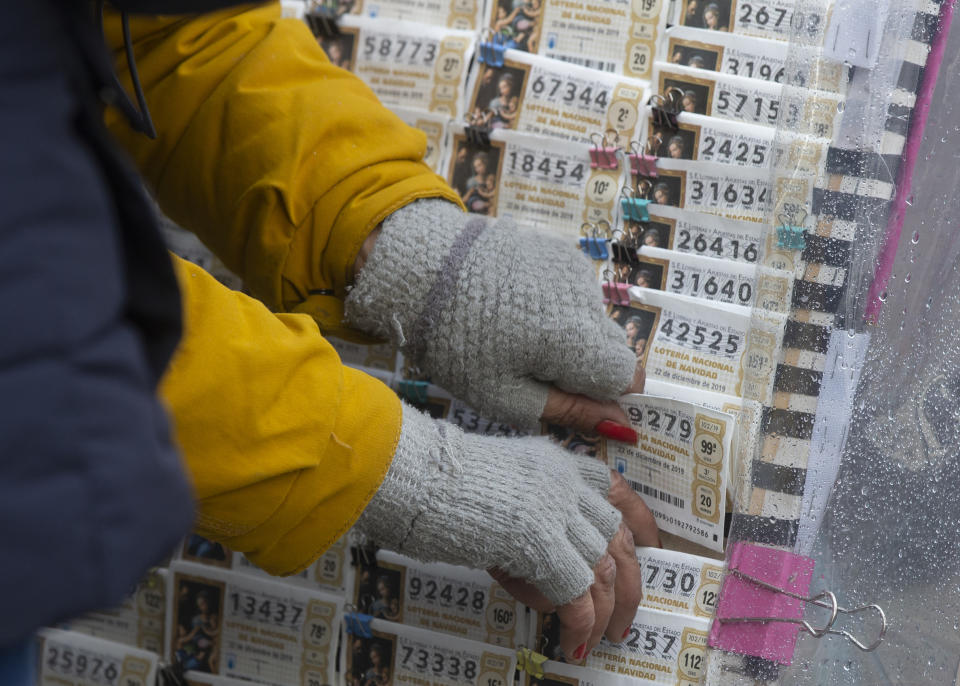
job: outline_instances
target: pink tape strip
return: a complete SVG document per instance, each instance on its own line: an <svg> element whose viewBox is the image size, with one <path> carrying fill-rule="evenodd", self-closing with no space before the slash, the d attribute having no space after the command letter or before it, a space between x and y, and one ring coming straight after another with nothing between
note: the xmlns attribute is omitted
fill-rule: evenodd
<svg viewBox="0 0 960 686"><path fill-rule="evenodd" d="M952 20L955 0L945 0L941 6L938 32L933 41L924 71L923 79L912 116L909 135L898 174L896 192L887 225L885 242L877 261L877 268L868 293L868 301L864 315L865 320L876 323L883 303L879 298L888 285L892 272L905 218L906 200L910 196L913 172L918 158L931 103L943 57Z"/></svg>
<svg viewBox="0 0 960 686"><path fill-rule="evenodd" d="M723 618L764 617L798 619L804 616L804 602L764 588L728 572L724 580L717 608L716 618L712 624L709 639L710 647L745 655L755 656L788 665L792 662L800 625L790 622L738 623L723 623ZM738 542L733 545L727 569L735 570L785 590L808 597L814 566L813 559L791 553L746 543Z"/></svg>

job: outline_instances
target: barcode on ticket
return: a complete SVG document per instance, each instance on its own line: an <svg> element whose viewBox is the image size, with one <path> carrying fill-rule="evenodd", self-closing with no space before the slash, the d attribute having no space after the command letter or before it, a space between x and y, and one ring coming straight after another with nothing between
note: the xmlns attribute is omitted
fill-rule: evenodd
<svg viewBox="0 0 960 686"><path fill-rule="evenodd" d="M561 61L607 72L613 72L617 71L617 62L609 61L589 59L567 55L555 55L554 57Z"/></svg>
<svg viewBox="0 0 960 686"><path fill-rule="evenodd" d="M685 499L679 497L659 490L655 488L626 477L627 483L636 491L648 496L659 499L663 502L679 508L685 508Z"/></svg>

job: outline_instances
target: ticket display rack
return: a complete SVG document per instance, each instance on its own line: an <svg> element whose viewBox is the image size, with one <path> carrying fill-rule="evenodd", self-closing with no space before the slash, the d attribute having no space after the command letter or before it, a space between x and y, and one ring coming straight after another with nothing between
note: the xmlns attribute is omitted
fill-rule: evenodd
<svg viewBox="0 0 960 686"><path fill-rule="evenodd" d="M637 548L645 596L624 643L603 642L576 666L563 660L556 617L523 607L483 571L413 561L350 533L298 577L273 580L236 552L192 535L163 569L152 572L125 604L40 633L43 684L152 684L312 686L416 683L497 686L542 684L716 686L827 683L946 683L941 679L877 668L907 645L899 632L905 610L888 589L859 588L831 552L838 544L839 494L855 499L841 482L863 458L864 396L893 347L891 308L901 262L914 203L910 180L931 151L925 126L943 81L954 0L766 0L487 0L283 0L284 15L307 23L332 62L358 75L398 117L427 136L426 162L457 191L468 211L562 238L592 261L607 310L646 369L647 391L620 400L640 439L634 447L552 425L541 428L564 447L606 461L645 499L664 534L665 550ZM522 431L484 417L426 377L394 347L334 341L342 360L383 380L410 404L472 432L511 437ZM207 260L197 245L178 241L189 259ZM947 230L937 230L937 245L951 246ZM940 435L927 419L925 445Z"/></svg>

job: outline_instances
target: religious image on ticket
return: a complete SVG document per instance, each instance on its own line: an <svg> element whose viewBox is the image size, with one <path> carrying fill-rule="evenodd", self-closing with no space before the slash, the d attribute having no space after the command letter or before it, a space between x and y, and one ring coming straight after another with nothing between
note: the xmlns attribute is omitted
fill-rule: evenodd
<svg viewBox="0 0 960 686"><path fill-rule="evenodd" d="M543 0L495 0L492 10L493 14L491 26L493 33L509 49L516 49L534 53L538 51L543 14Z"/></svg>
<svg viewBox="0 0 960 686"><path fill-rule="evenodd" d="M668 77L664 73L660 80L660 90L664 93L677 89L681 92L680 107L682 112L702 114L710 114L709 110L712 99L714 85L712 81L691 76L677 77L672 75Z"/></svg>
<svg viewBox="0 0 960 686"><path fill-rule="evenodd" d="M683 0L681 25L716 31L729 31L731 27L733 18L733 0Z"/></svg>
<svg viewBox="0 0 960 686"><path fill-rule="evenodd" d="M516 66L505 64L499 67L483 64L476 82L474 95L472 101L475 107L468 114L468 122L472 125L490 129L515 128L529 67L525 65Z"/></svg>
<svg viewBox="0 0 960 686"><path fill-rule="evenodd" d="M333 65L349 71L351 71L355 60L356 38L356 30L352 31L342 31L337 35L320 39L320 45Z"/></svg>
<svg viewBox="0 0 960 686"><path fill-rule="evenodd" d="M403 599L402 590L404 586L403 571L390 565L381 563L372 555L366 556L360 554L357 558L359 565L356 577L354 595L358 612L380 619L399 621L402 616L402 607Z"/></svg>
<svg viewBox="0 0 960 686"><path fill-rule="evenodd" d="M676 127L656 124L651 117L648 127L648 140L653 149L653 153L658 157L677 159L693 159L698 146L697 136L698 132L696 128L680 124Z"/></svg>
<svg viewBox="0 0 960 686"><path fill-rule="evenodd" d="M472 142L462 135L454 136L453 152L448 176L451 185L458 194L469 212L489 216L496 216L497 192L501 168L503 143L491 141L491 145L483 145Z"/></svg>
<svg viewBox="0 0 960 686"><path fill-rule="evenodd" d="M671 40L668 52L668 60L674 64L715 71L719 62L722 49L693 41L679 41Z"/></svg>
<svg viewBox="0 0 960 686"><path fill-rule="evenodd" d="M220 620L225 584L211 579L178 576L174 589L174 611L172 631L171 653L185 670L213 673L219 673L220 645L219 639L221 630Z"/></svg>
<svg viewBox="0 0 960 686"><path fill-rule="evenodd" d="M685 188L686 174L684 170L672 170L658 169L656 177L634 176L634 192L637 197L644 197L652 202L660 205L683 206Z"/></svg>
<svg viewBox="0 0 960 686"><path fill-rule="evenodd" d="M348 686L379 686L393 683L392 676L392 669L395 649L392 637L374 632L369 638L347 634L346 666L345 681Z"/></svg>
<svg viewBox="0 0 960 686"><path fill-rule="evenodd" d="M669 221L654 221L651 214L651 221L645 222L625 221L625 230L619 242L625 247L638 249L643 246L659 248L668 248L671 242L674 223Z"/></svg>
<svg viewBox="0 0 960 686"><path fill-rule="evenodd" d="M656 327L660 314L659 308L636 304L628 306L611 306L609 316L624 328L626 342L629 347L635 351L637 358L645 364L649 349L648 344L651 336Z"/></svg>

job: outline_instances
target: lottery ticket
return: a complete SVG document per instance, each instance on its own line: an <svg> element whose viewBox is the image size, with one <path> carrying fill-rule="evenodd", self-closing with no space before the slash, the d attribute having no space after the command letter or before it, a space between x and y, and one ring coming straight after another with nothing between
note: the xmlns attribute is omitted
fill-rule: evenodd
<svg viewBox="0 0 960 686"><path fill-rule="evenodd" d="M842 114L844 98L839 94L809 89L799 90L782 109L782 85L773 82L713 72L658 61L655 65L653 84L658 93L665 94L676 89L683 95L679 96L681 111L774 127L778 125L795 133L831 139Z"/></svg>
<svg viewBox="0 0 960 686"><path fill-rule="evenodd" d="M722 218L715 215L694 212L666 205L650 204L648 210L650 221L642 223L627 222L621 240L624 245L635 249L645 246L668 249L678 252L750 264L758 262L765 235L770 232L762 223L741 221Z"/></svg>
<svg viewBox="0 0 960 686"><path fill-rule="evenodd" d="M471 140L463 132L462 126L455 124L451 127L450 159L447 166L447 178L470 212L510 219L523 227L557 236L573 238L579 236L584 223L613 225L618 210L616 202L622 183L621 170L594 169L590 167L589 145L577 142L548 140L511 131L491 131L489 145Z"/></svg>
<svg viewBox="0 0 960 686"><path fill-rule="evenodd" d="M632 623L627 636L621 644L614 644L605 639L589 653L583 663L584 668L597 672L597 683L604 685L607 674L632 678L633 683L653 683L674 686L695 686L701 683L709 620L705 618L665 612L641 606ZM539 615L537 622L536 645L544 646L545 655L563 658L559 648L559 623L554 614Z"/></svg>
<svg viewBox="0 0 960 686"><path fill-rule="evenodd" d="M639 129L640 105L645 102L649 87L648 81L598 71L514 50L506 50L503 66L480 64L471 78L469 93L468 122L476 126L493 129L505 129L590 144L592 135L614 131L622 142L630 140Z"/></svg>
<svg viewBox="0 0 960 686"><path fill-rule="evenodd" d="M733 168L729 165L678 159L657 159L656 177L634 176L631 180L635 194L649 198L653 203L678 207L683 209L711 214L719 214L727 218L758 222L764 221L772 201L769 169Z"/></svg>
<svg viewBox="0 0 960 686"><path fill-rule="evenodd" d="M389 107L402 107L425 110L455 118L462 116L464 87L475 44L475 34L469 31L387 19L376 19L364 16L345 15L339 19L339 35L318 39L332 63L353 72L371 88L383 104Z"/></svg>
<svg viewBox="0 0 960 686"><path fill-rule="evenodd" d="M821 33L826 23L827 9L831 3L826 0L820 3L797 3L793 0L752 0L748 2L740 0L680 0L677 3L677 15L672 22L683 26L699 28L719 33L725 32L750 36L757 36L787 41L794 31L811 36Z"/></svg>
<svg viewBox="0 0 960 686"><path fill-rule="evenodd" d="M345 591L345 569L347 565L348 546L353 534L349 533L329 547L316 561L298 574L282 577L282 582L301 585L310 588L341 594ZM210 566L265 578L275 578L252 563L242 554L207 539L195 533L190 533L176 553L176 558L198 564Z"/></svg>
<svg viewBox="0 0 960 686"><path fill-rule="evenodd" d="M303 19L306 11L306 5L304 0L281 0L281 16L285 18Z"/></svg>
<svg viewBox="0 0 960 686"><path fill-rule="evenodd" d="M542 665L542 676L538 676L525 670L519 683L523 686L637 686L637 681L628 676L609 673L602 673L580 666L549 660Z"/></svg>
<svg viewBox="0 0 960 686"><path fill-rule="evenodd" d="M747 307L757 304L771 312L789 313L792 278L790 274L739 262L715 259L643 246L628 265L631 269L629 278L632 285Z"/></svg>
<svg viewBox="0 0 960 686"><path fill-rule="evenodd" d="M677 127L657 123L653 117L647 115L646 138L648 152L662 158L695 160L741 166L769 169L774 148L774 129L685 112L677 115Z"/></svg>
<svg viewBox="0 0 960 686"><path fill-rule="evenodd" d="M529 433L508 424L487 419L467 404L440 387L425 381L417 381L409 379L397 379L391 387L409 404L437 419L445 419L469 433L497 436L521 436Z"/></svg>
<svg viewBox="0 0 960 686"><path fill-rule="evenodd" d="M763 409L761 404L755 401L691 388L655 379L647 379L644 392L649 394L697 404L714 411L732 415L736 418L736 430L734 434L727 480L727 492L731 499L736 495L737 489L742 488L744 479L749 479L749 470L745 467L750 464L759 438Z"/></svg>
<svg viewBox="0 0 960 686"><path fill-rule="evenodd" d="M516 657L513 650L377 619L373 619L358 631L346 634L343 644L345 656L340 663L346 666L346 683L415 684L423 686L505 686L513 684L516 666ZM348 620L344 627L349 631L352 625Z"/></svg>
<svg viewBox="0 0 960 686"><path fill-rule="evenodd" d="M369 17L417 22L474 31L482 27L484 0L356 0L351 12Z"/></svg>
<svg viewBox="0 0 960 686"><path fill-rule="evenodd" d="M733 34L683 26L674 26L667 31L665 40L660 43L663 54L657 57L674 64L739 76L839 93L844 91L848 79L841 61L822 58L815 50L799 45L790 46L787 42L755 37L749 38ZM796 51L788 63L788 49Z"/></svg>
<svg viewBox="0 0 960 686"><path fill-rule="evenodd" d="M763 401L769 396L773 381L775 353L782 339L786 318L781 315L759 313L751 321L751 310L737 306L704 301L654 290L631 287L628 303L611 302L609 312L611 317L624 327L627 341L644 363L648 379L657 379L702 390ZM748 334L751 338L750 354L746 355Z"/></svg>
<svg viewBox="0 0 960 686"><path fill-rule="evenodd" d="M724 567L715 560L682 552L650 547L637 547L636 553L643 577L643 606L663 611L708 618L712 618L715 612Z"/></svg>
<svg viewBox="0 0 960 686"><path fill-rule="evenodd" d="M631 77L649 79L658 36L662 35L666 20L668 0L495 0L490 7L489 25L494 39L508 47L603 71L620 73Z"/></svg>
<svg viewBox="0 0 960 686"><path fill-rule="evenodd" d="M342 597L309 588L187 562L174 561L168 574L166 636L166 659L179 662L185 669L250 680L273 686L322 686L333 684L337 642L344 602Z"/></svg>
<svg viewBox="0 0 960 686"><path fill-rule="evenodd" d="M60 629L78 632L104 639L133 646L159 654L163 652L166 599L166 570L156 569L150 571L138 584L134 593L127 597L121 605L115 608L90 613L70 620L59 625Z"/></svg>
<svg viewBox="0 0 960 686"><path fill-rule="evenodd" d="M83 633L53 629L42 629L37 633L38 651L38 686L155 686L159 658L157 654L120 643L90 636Z"/></svg>
<svg viewBox="0 0 960 686"><path fill-rule="evenodd" d="M445 114L416 109L396 107L390 109L406 124L423 132L427 138L427 145L424 160L434 171L440 173L442 168L442 163L446 156L447 127L451 118Z"/></svg>
<svg viewBox="0 0 960 686"><path fill-rule="evenodd" d="M735 416L714 411L696 404L639 394L629 394L620 398L619 402L639 437L636 445L615 441L603 441L601 450L608 465L622 475L630 485L644 500L656 518L660 528L714 550L722 551L728 465L736 428Z"/></svg>
<svg viewBox="0 0 960 686"><path fill-rule="evenodd" d="M422 563L390 551L357 547L355 555L357 565L352 571L352 603L359 613L386 620L509 648L517 648L527 637L525 609L485 572L442 563Z"/></svg>

